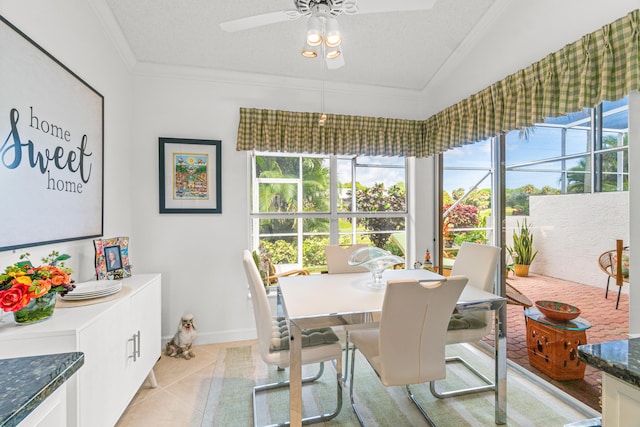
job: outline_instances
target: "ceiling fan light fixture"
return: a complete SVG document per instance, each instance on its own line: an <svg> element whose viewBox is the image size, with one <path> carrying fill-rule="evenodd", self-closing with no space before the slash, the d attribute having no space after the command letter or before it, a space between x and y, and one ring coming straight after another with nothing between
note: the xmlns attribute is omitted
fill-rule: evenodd
<svg viewBox="0 0 640 427"><path fill-rule="evenodd" d="M337 46L326 50L326 58L329 59L334 59L340 56L341 54L341 50L339 46Z"/></svg>
<svg viewBox="0 0 640 427"><path fill-rule="evenodd" d="M341 34L339 30L337 19L333 18L327 18L326 23L326 29L325 42L326 46L331 47L335 47L339 46L342 42L342 38Z"/></svg>
<svg viewBox="0 0 640 427"><path fill-rule="evenodd" d="M315 16L311 16L308 21L306 42L311 46L317 46L321 44L323 40L322 33L322 24L321 19Z"/></svg>
<svg viewBox="0 0 640 427"><path fill-rule="evenodd" d="M311 46L307 43L306 42L301 51L302 56L306 58L314 58L318 56L318 53L316 47L312 46Z"/></svg>

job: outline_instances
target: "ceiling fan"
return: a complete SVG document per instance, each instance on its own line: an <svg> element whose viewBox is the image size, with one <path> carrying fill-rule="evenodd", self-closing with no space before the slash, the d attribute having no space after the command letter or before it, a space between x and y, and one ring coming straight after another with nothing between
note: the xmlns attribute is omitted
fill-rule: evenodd
<svg viewBox="0 0 640 427"><path fill-rule="evenodd" d="M328 69L338 68L345 64L340 47L342 38L339 32L336 17L342 14L359 14L422 10L427 10L432 8L436 0L293 0L295 9L283 10L226 21L220 24L221 29L228 32L235 32L297 19L304 17L308 18L307 38L302 52L303 56L311 58L317 56L319 47L326 60Z"/></svg>

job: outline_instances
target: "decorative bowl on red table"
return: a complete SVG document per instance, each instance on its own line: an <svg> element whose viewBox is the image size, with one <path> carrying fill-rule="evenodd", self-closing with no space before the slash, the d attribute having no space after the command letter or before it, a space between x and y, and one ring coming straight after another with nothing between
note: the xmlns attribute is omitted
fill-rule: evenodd
<svg viewBox="0 0 640 427"><path fill-rule="evenodd" d="M570 321L580 316L581 310L574 306L562 302L543 300L535 301L535 305L541 313L550 319L558 321Z"/></svg>

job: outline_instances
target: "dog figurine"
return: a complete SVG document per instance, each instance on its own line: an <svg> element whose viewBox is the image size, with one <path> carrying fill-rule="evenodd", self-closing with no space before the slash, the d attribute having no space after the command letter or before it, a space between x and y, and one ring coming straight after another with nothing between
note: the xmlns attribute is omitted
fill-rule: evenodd
<svg viewBox="0 0 640 427"><path fill-rule="evenodd" d="M193 314L184 314L179 322L178 329L173 338L167 343L166 350L166 355L173 357L182 357L187 360L188 360L196 356L191 348L196 338L196 326Z"/></svg>

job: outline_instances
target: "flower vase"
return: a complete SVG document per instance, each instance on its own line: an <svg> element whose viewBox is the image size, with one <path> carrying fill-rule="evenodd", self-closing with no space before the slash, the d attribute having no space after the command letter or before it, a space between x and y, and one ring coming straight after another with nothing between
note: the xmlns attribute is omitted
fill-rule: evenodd
<svg viewBox="0 0 640 427"><path fill-rule="evenodd" d="M40 297L32 299L28 304L18 311L13 313L16 324L21 325L25 325L43 321L51 317L54 311L56 300L56 292L50 292Z"/></svg>

